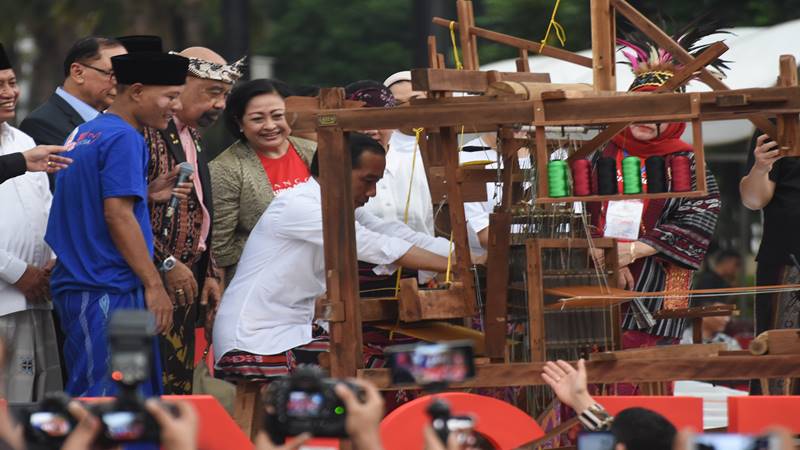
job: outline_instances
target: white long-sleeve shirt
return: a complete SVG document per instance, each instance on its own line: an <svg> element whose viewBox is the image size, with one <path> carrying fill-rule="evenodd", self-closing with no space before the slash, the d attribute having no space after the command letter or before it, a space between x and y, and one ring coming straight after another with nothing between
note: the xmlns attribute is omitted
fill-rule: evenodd
<svg viewBox="0 0 800 450"><path fill-rule="evenodd" d="M50 302L28 302L22 292L14 286L23 274L29 264L38 267L43 267L53 256L44 239L52 197L49 188L47 175L43 172L33 173L29 172L0 184L0 202L2 214L0 221L0 316L6 315L28 309L51 309ZM31 149L36 145L31 137L6 123L1 123L0 128L0 156Z"/></svg>
<svg viewBox="0 0 800 450"><path fill-rule="evenodd" d="M412 230L434 236L433 205L421 153L417 149L415 162L416 138L397 131L392 134L389 143L389 148L386 155L386 164L383 178L377 183L376 196L369 200L364 207L367 211L384 220L390 220L403 221L405 208L411 185L408 220L407 224ZM412 161L414 166L412 180Z"/></svg>
<svg viewBox="0 0 800 450"><path fill-rule="evenodd" d="M224 294L215 322L213 335L216 361L231 349L264 355L274 355L312 341L312 324L316 299L326 291L320 185L312 178L308 181L285 192L271 203L250 234L233 279ZM400 222L381 220L360 207L355 213L356 248L359 260L381 265L389 265L399 259L414 245L441 255L448 255L449 241L415 232Z"/></svg>

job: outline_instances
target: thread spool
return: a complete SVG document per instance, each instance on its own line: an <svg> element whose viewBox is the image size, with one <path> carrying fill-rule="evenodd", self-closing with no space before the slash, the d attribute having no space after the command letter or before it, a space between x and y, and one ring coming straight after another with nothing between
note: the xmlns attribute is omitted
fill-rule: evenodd
<svg viewBox="0 0 800 450"><path fill-rule="evenodd" d="M645 161L647 184L647 193L658 193L667 192L665 161L663 157L657 156L652 156Z"/></svg>
<svg viewBox="0 0 800 450"><path fill-rule="evenodd" d="M565 161L558 160L549 162L548 167L548 191L550 197L564 197L568 195L567 182L567 173L568 167Z"/></svg>
<svg viewBox="0 0 800 450"><path fill-rule="evenodd" d="M618 193L618 186L616 176L616 161L614 158L606 157L600 157L597 162L598 194L601 195L614 195Z"/></svg>
<svg viewBox="0 0 800 450"><path fill-rule="evenodd" d="M587 196L591 194L590 162L585 159L578 159L573 162L572 167L573 191L574 195L579 196Z"/></svg>
<svg viewBox="0 0 800 450"><path fill-rule="evenodd" d="M686 192L691 191L691 160L686 156L679 155L672 157L670 166L672 182L671 187L672 192Z"/></svg>
<svg viewBox="0 0 800 450"><path fill-rule="evenodd" d="M638 157L630 156L623 159L622 163L623 185L623 190L624 194L638 194L642 192L641 179L641 161Z"/></svg>

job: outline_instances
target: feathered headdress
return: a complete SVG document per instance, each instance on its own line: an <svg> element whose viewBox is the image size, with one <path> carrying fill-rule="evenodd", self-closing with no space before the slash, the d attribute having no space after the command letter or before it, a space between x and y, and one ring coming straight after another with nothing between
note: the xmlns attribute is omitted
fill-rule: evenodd
<svg viewBox="0 0 800 450"><path fill-rule="evenodd" d="M628 91L644 90L652 90L665 84L682 66L678 60L669 52L651 42L643 33L631 27L631 31L625 31L622 25L621 30L622 37L616 40L617 44L622 46L621 52L631 67L635 78ZM699 44L700 40L707 36L720 33L731 33L721 30L717 23L711 19L709 14L703 14L673 35L673 39L690 54L696 57L712 44ZM724 70L728 70L727 61L721 59L717 59L708 65L720 78L724 78Z"/></svg>

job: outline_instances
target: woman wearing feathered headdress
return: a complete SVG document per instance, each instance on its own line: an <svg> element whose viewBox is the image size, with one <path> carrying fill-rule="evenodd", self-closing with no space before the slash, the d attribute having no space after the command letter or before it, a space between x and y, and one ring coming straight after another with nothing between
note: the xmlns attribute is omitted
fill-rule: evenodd
<svg viewBox="0 0 800 450"><path fill-rule="evenodd" d="M714 176L706 171L707 196L696 198L683 198L613 201L590 205L597 234L617 238L620 270L620 287L641 292L686 290L690 288L692 273L701 267L713 234L720 209L720 196ZM604 149L596 154L593 160L595 182L618 183L618 192L623 192L622 160L630 155L640 158L642 191L647 193L647 175L644 162L649 157L662 157L667 168L676 157L689 157L692 190L696 190L693 147L681 139L686 123L645 123L631 125L614 137ZM685 319L653 319L654 315L661 309L688 308L688 298L643 298L631 303L623 317L622 348L631 348L675 344L679 342L685 323ZM635 75L629 92L647 92L655 90L669 81L681 66L668 51L637 39L635 35L627 35L625 39L617 40ZM692 53L698 53L706 47L696 45L697 38L705 34L695 27L691 33L680 33L676 41ZM602 156L616 162L616 180L597 180L597 163ZM616 222L621 212L638 220L623 233ZM635 393L636 388L630 385L619 387L627 393ZM714 66L725 69L725 62L717 61Z"/></svg>

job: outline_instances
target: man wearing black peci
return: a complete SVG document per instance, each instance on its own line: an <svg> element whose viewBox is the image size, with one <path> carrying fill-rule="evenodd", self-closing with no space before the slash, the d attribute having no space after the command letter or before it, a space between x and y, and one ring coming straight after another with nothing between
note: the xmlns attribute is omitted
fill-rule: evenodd
<svg viewBox="0 0 800 450"><path fill-rule="evenodd" d="M195 171L192 180L193 188L186 201L180 202L173 215L168 215L167 203L150 205L151 222L154 232L154 262L164 276L166 290L177 307L174 314L172 330L161 339L165 394L187 395L192 393L195 346L194 336L196 324L207 320L209 324L221 296L221 285L211 249L212 199L207 153L201 144L200 129L211 126L223 112L229 91L242 74L243 59L229 65L221 56L209 49L201 47L190 47L178 54L190 60L186 86L180 97L182 109L176 112L166 129L145 128L144 133L150 152L148 171L150 180L171 173L182 163L189 163Z"/></svg>

